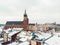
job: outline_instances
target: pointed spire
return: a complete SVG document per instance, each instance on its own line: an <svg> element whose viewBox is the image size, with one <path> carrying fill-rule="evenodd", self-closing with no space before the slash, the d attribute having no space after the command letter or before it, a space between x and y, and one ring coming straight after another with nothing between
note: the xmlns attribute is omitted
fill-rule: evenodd
<svg viewBox="0 0 60 45"><path fill-rule="evenodd" d="M26 8L25 10L25 15L26 13Z"/></svg>
<svg viewBox="0 0 60 45"><path fill-rule="evenodd" d="M26 9L25 8L24 17L27 17Z"/></svg>

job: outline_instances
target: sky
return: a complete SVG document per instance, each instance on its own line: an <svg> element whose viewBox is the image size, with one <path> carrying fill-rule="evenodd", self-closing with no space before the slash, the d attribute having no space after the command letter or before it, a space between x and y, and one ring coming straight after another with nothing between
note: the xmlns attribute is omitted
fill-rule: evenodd
<svg viewBox="0 0 60 45"><path fill-rule="evenodd" d="M47 23L51 23L55 22L60 24L60 0L0 0L0 23L3 23L4 24L8 21L22 21L23 19L23 17L25 9L26 9L29 20L30 23L36 23L36 22L40 24Z"/></svg>

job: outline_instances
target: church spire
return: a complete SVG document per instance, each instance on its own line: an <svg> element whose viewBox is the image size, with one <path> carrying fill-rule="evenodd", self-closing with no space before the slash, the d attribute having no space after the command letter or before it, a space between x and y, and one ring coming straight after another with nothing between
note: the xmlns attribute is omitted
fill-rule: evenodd
<svg viewBox="0 0 60 45"><path fill-rule="evenodd" d="M25 9L25 13L26 15L26 11Z"/></svg>
<svg viewBox="0 0 60 45"><path fill-rule="evenodd" d="M27 17L27 14L25 9L24 16L25 17Z"/></svg>

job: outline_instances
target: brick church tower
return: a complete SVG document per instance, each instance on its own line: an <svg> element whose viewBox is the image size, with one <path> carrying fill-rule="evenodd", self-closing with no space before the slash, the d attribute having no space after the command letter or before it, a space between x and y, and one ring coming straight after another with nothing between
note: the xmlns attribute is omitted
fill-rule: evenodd
<svg viewBox="0 0 60 45"><path fill-rule="evenodd" d="M26 9L24 13L24 17L23 21L7 21L4 27L3 26L3 30L10 28L23 28L24 30L28 30L29 21L27 16Z"/></svg>
<svg viewBox="0 0 60 45"><path fill-rule="evenodd" d="M24 30L28 30L28 28L29 20L27 15L26 10L25 10L23 22L23 26Z"/></svg>

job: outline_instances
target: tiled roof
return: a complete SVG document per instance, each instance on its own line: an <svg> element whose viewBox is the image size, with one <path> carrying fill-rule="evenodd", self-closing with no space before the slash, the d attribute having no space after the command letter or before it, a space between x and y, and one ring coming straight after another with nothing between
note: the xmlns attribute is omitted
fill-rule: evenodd
<svg viewBox="0 0 60 45"><path fill-rule="evenodd" d="M31 23L28 25L34 25L36 24L31 24Z"/></svg>
<svg viewBox="0 0 60 45"><path fill-rule="evenodd" d="M23 21L8 21L7 20L6 25L22 25L23 23Z"/></svg>

